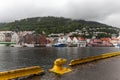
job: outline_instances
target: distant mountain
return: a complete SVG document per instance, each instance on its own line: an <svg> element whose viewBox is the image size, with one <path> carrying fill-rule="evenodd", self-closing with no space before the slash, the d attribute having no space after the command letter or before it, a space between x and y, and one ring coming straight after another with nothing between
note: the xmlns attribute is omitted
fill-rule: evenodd
<svg viewBox="0 0 120 80"><path fill-rule="evenodd" d="M88 33L92 35L93 35L94 32L105 32L105 33L110 35L110 37L113 33L114 34L118 35L118 33L120 29L115 27L114 27L104 24L97 22L92 21L78 20L73 20L68 18L60 17L55 17L50 16L46 17L39 17L29 18L18 20L17 20L13 22L2 24L0 24L0 28L1 26L0 30L5 30L20 31L25 31L23 30L32 31L30 30L34 31L33 30L37 32L35 33L41 33L43 30L46 34L55 33L65 33L72 32L76 30L79 30L83 32L84 33Z"/></svg>
<svg viewBox="0 0 120 80"><path fill-rule="evenodd" d="M6 23L0 23L0 27L1 27Z"/></svg>

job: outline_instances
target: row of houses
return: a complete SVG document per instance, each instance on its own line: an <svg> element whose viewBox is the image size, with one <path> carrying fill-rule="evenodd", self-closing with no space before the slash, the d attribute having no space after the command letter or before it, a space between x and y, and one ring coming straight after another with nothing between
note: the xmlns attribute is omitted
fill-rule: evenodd
<svg viewBox="0 0 120 80"><path fill-rule="evenodd" d="M44 35L38 34L34 34L34 31L23 31L19 32L7 31L0 31L0 42L15 42L15 43L20 45L29 44L46 44L48 42L46 36Z"/></svg>
<svg viewBox="0 0 120 80"><path fill-rule="evenodd" d="M68 37L62 36L58 38L57 42L59 43L66 44L68 46L72 47L72 46L85 47L87 42L84 38L78 37Z"/></svg>
<svg viewBox="0 0 120 80"><path fill-rule="evenodd" d="M51 44L52 45L56 43L69 44L67 45L75 44L79 44L79 43L83 44L83 42L86 46L86 42L84 38L76 37L67 37L62 35L64 34L61 34L57 36L55 35L57 37L47 37L44 35L38 34L34 34L34 32L32 31L25 31L19 32L5 31L0 31L0 42L16 42L14 43L21 45L28 44L32 44L36 45L34 44L39 45L37 44L42 45Z"/></svg>
<svg viewBox="0 0 120 80"><path fill-rule="evenodd" d="M85 45L88 46L101 47L112 47L120 44L120 35L119 37L105 38L95 39L97 38L87 39L80 37L75 37L65 36L61 36L57 38L59 39L55 42L66 44L68 45L71 44L78 44L80 46L84 45L85 47Z"/></svg>
<svg viewBox="0 0 120 80"><path fill-rule="evenodd" d="M109 38L93 39L87 39L79 37L59 37L57 41L58 43L67 44L69 46L73 46L84 47L88 46L91 47L89 46L99 47L97 46L102 47L111 47L114 45L111 43L111 39Z"/></svg>
<svg viewBox="0 0 120 80"><path fill-rule="evenodd" d="M7 31L0 31L0 42L15 42L17 44L22 45L29 44L39 46L44 46L48 45L51 46L57 43L64 44L68 46L76 46L80 47L91 46L114 46L114 45L119 43L120 41L120 37L116 38L109 38L93 39L87 39L80 37L72 37L68 36L71 34L66 35L62 34L56 35L58 34L50 34L53 36L49 36L49 34L47 38L46 35L42 34L44 35L38 34L34 34L34 31L23 31L19 32Z"/></svg>

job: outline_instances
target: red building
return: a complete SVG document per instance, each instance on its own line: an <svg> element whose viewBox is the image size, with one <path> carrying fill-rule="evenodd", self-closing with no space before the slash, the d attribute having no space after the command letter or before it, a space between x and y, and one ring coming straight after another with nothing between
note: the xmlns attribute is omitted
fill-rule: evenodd
<svg viewBox="0 0 120 80"><path fill-rule="evenodd" d="M24 37L24 43L31 44L35 43L34 42L34 38L32 34L26 34Z"/></svg>
<svg viewBox="0 0 120 80"><path fill-rule="evenodd" d="M40 38L40 44L47 44L47 39L45 35L41 35Z"/></svg>

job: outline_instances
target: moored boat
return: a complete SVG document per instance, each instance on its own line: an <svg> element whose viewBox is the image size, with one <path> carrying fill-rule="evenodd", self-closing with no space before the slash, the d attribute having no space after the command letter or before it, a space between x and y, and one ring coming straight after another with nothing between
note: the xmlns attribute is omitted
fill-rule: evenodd
<svg viewBox="0 0 120 80"><path fill-rule="evenodd" d="M29 47L34 47L34 44L24 44L24 46Z"/></svg>
<svg viewBox="0 0 120 80"><path fill-rule="evenodd" d="M55 47L66 47L66 44L60 43L56 43L52 45Z"/></svg>

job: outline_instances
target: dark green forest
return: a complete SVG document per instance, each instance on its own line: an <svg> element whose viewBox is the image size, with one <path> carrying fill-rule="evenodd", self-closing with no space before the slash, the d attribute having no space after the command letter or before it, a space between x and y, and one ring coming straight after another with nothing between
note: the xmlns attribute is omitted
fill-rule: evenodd
<svg viewBox="0 0 120 80"><path fill-rule="evenodd" d="M55 33L67 33L72 32L78 30L82 31L82 33L86 33L86 32L90 35L87 35L86 37L91 37L92 36L94 35L94 32L105 32L105 34L102 33L97 35L105 37L111 37L112 34L115 34L117 37L120 29L115 27L100 23L92 21L78 20L73 20L69 18L59 17L55 17L49 16L47 17L39 17L29 18L18 20L13 21L15 22L3 23L1 24L0 22L0 30L6 30L17 31L15 32L20 31L35 31L36 33L40 33L44 31L46 34ZM84 36L85 37L85 34L81 36Z"/></svg>

